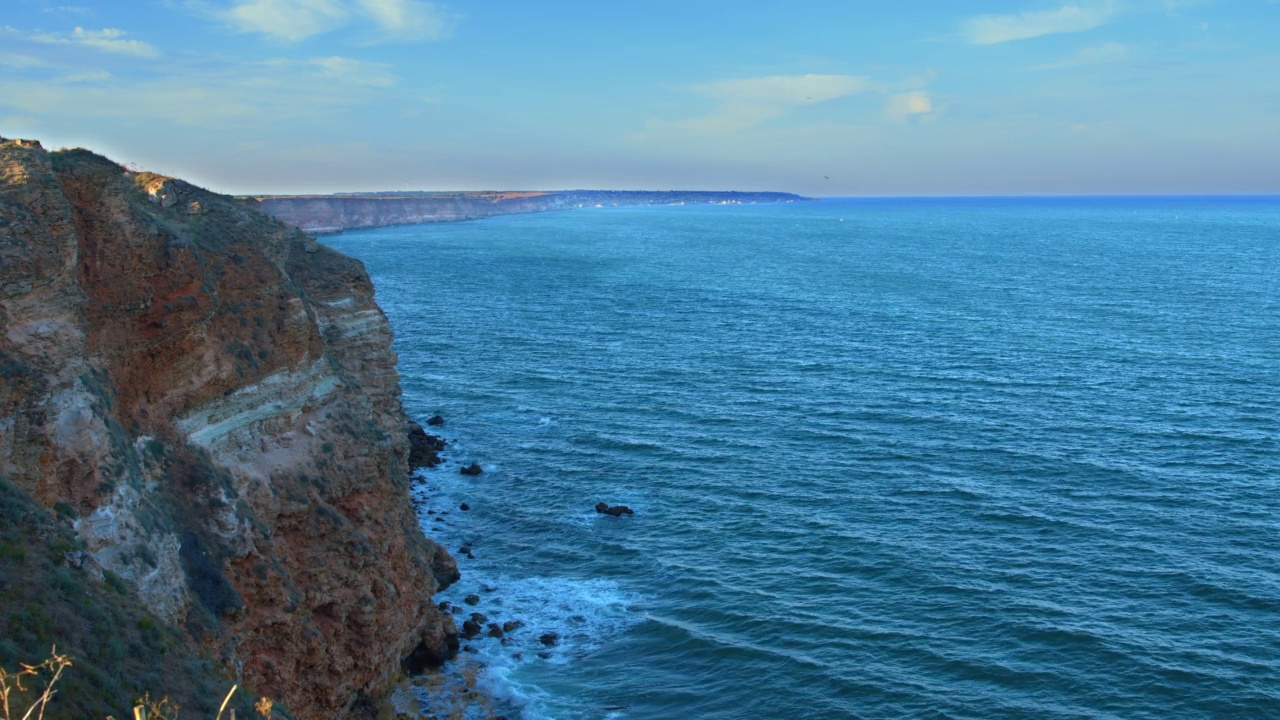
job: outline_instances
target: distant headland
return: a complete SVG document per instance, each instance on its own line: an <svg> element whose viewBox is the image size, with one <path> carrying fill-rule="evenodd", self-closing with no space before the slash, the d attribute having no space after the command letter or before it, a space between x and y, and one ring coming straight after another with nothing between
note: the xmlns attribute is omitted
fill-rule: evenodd
<svg viewBox="0 0 1280 720"><path fill-rule="evenodd" d="M508 214L541 212L577 208L647 205L791 203L809 201L806 197L782 192L573 190L569 191L437 192L387 192L247 197L242 199L256 206L263 212L312 234L340 232L344 230L399 225L468 220Z"/></svg>

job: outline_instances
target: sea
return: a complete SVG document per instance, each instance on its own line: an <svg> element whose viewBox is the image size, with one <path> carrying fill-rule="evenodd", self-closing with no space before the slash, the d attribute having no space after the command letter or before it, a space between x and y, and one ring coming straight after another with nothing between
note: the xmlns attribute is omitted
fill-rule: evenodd
<svg viewBox="0 0 1280 720"><path fill-rule="evenodd" d="M442 415L446 463L417 477L414 492L423 529L457 556L463 578L437 598L494 623L521 622L503 637L465 639L462 657L496 714L533 720L899 718L1081 720L1085 719L1280 718L1280 198L862 199L755 205L597 208L348 232L322 241L365 262L394 331L406 409L420 421ZM594 511L598 502L631 507L635 514L613 517ZM483 475L458 472L475 461Z"/></svg>

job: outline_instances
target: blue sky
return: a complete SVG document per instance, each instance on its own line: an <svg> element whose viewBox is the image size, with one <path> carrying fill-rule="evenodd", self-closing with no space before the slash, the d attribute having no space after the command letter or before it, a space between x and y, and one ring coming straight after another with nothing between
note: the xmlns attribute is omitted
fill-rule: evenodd
<svg viewBox="0 0 1280 720"><path fill-rule="evenodd" d="M654 0L646 3L376 0L5 0L0 15L0 136L40 138L49 147L80 145L225 192L327 192L347 190L616 188L785 190L817 195L935 195L1173 193L1280 193L1280 0L1083 0L710 2Z"/></svg>

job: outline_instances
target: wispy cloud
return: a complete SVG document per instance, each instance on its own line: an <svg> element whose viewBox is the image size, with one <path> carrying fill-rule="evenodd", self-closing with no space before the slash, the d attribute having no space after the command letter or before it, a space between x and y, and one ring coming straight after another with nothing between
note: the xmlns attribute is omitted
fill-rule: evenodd
<svg viewBox="0 0 1280 720"><path fill-rule="evenodd" d="M47 66L46 62L38 58L27 55L5 52L0 52L0 66L8 67L18 69L34 68Z"/></svg>
<svg viewBox="0 0 1280 720"><path fill-rule="evenodd" d="M373 87L387 87L395 84L396 80L389 67L383 64L336 56L311 60L311 63L318 71L323 76L345 84L362 85Z"/></svg>
<svg viewBox="0 0 1280 720"><path fill-rule="evenodd" d="M435 3L416 0L360 0L359 4L366 14L379 26L383 40L437 40L449 35L457 17L442 6Z"/></svg>
<svg viewBox="0 0 1280 720"><path fill-rule="evenodd" d="M457 18L441 5L423 0L234 0L230 6L210 10L202 4L196 6L241 32L261 34L281 41L296 42L354 24L362 24L373 29L370 42L395 41L399 42L435 40L447 36Z"/></svg>
<svg viewBox="0 0 1280 720"><path fill-rule="evenodd" d="M178 125L222 129L234 126L263 127L291 124L300 126L312 119L340 109L359 107L374 101L398 81L387 65L336 56L303 60L275 59L254 62L185 64L181 62L153 69L144 76L86 72L24 81L0 76L0 108L32 116L75 118L82 122L92 118L153 118Z"/></svg>
<svg viewBox="0 0 1280 720"><path fill-rule="evenodd" d="M1111 2L1098 5L1077 5L1069 4L1053 10L1028 11L1015 14L989 14L971 17L962 24L961 34L970 44L987 45L1032 38L1050 34L1079 32L1093 29L1109 22L1116 12Z"/></svg>
<svg viewBox="0 0 1280 720"><path fill-rule="evenodd" d="M718 107L709 115L678 121L653 120L648 123L649 130L673 129L695 134L719 134L739 132L790 114L802 107L826 102L865 91L870 87L870 81L863 76L808 74L792 76L776 76L718 81L689 87L689 91L716 101Z"/></svg>
<svg viewBox="0 0 1280 720"><path fill-rule="evenodd" d="M148 43L133 39L126 39L126 31L116 28L104 28L100 30L92 30L76 26L71 34L34 33L25 35L14 28L6 26L3 30L7 33L23 35L27 40L44 44L67 45L77 45L104 52L146 58L154 58L160 56L160 51Z"/></svg>
<svg viewBox="0 0 1280 720"><path fill-rule="evenodd" d="M287 41L297 41L336 29L347 20L347 12L343 5L335 0L247 0L238 2L219 14L234 27L241 32L264 34Z"/></svg>
<svg viewBox="0 0 1280 720"><path fill-rule="evenodd" d="M43 9L43 13L58 13L85 16L92 16L94 13L90 8L81 6L57 6L53 7L47 7Z"/></svg>
<svg viewBox="0 0 1280 720"><path fill-rule="evenodd" d="M1128 45L1116 42L1107 42L1099 45L1083 48L1068 58L1055 62L1034 66L1032 70L1060 70L1112 63L1127 59L1130 55L1130 49Z"/></svg>

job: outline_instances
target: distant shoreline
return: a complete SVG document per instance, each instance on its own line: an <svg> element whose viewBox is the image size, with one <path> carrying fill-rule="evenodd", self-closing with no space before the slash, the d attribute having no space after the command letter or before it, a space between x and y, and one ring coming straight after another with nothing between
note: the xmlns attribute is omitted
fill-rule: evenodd
<svg viewBox="0 0 1280 720"><path fill-rule="evenodd" d="M790 193L729 191L646 191L577 190L545 192L530 191L476 192L399 192L320 195L273 195L240 198L244 202L253 205L263 212L312 234L332 234L347 230L479 219L500 215L542 212L589 207L706 204L730 205L808 202L814 199Z"/></svg>

